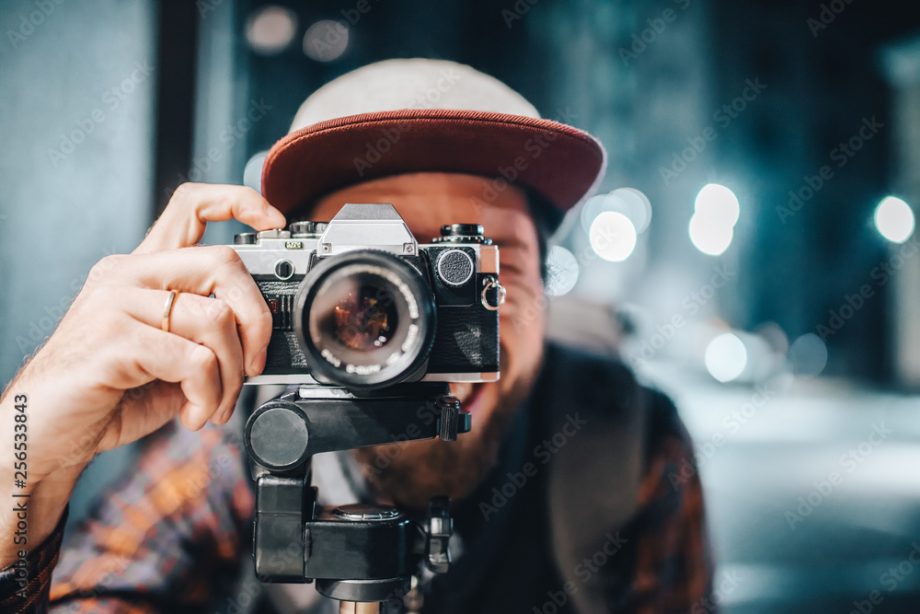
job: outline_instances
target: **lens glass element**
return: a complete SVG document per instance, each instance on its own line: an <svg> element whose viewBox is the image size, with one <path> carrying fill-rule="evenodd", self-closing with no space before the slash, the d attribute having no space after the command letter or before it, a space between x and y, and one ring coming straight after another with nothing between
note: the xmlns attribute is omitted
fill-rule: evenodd
<svg viewBox="0 0 920 614"><path fill-rule="evenodd" d="M330 313L325 314L320 323L322 334L332 336L340 344L357 352L366 352L375 350L384 346L390 341L398 328L399 318L395 297L389 288L371 279L365 279L360 282L354 279L340 279L336 286L328 290L333 297L338 299Z"/></svg>
<svg viewBox="0 0 920 614"><path fill-rule="evenodd" d="M311 303L305 309L304 322L309 341L323 362L338 375L333 378L349 384L394 381L405 375L426 346L425 333L431 325L427 320L424 301L433 299L418 295L419 285L407 277L405 271L375 263L358 261L335 269L319 280Z"/></svg>

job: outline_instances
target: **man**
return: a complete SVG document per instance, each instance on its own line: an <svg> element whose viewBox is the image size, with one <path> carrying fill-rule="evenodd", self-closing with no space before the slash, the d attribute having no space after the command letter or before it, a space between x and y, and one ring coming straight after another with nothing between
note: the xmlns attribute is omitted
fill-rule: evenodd
<svg viewBox="0 0 920 614"><path fill-rule="evenodd" d="M263 370L273 318L236 253L225 247L196 247L207 223L234 218L260 230L283 227L287 218L330 219L345 202L392 202L421 242L436 236L442 223L479 222L501 249L501 279L508 297L500 312L502 377L497 383L451 386L473 415L473 431L452 443L425 440L339 454L334 462L315 461L322 494L391 501L408 510L419 510L434 494L452 496L460 554L449 572L424 583L412 596L425 612L502 612L711 611L711 568L701 496L689 439L669 401L639 385L620 363L545 345L541 261L545 237L562 215L597 185L606 159L598 141L574 128L538 118L535 108L505 85L468 67L444 61L400 60L372 64L325 85L303 103L290 134L273 148L264 164L262 196L244 187L192 184L181 185L148 235L132 254L107 257L97 264L55 333L8 386L2 400L3 494L28 501L27 531L9 506L4 506L0 610L41 611L50 598L52 612L252 611L256 608L319 611L327 605L306 585L264 589L240 581L241 569L248 569L254 496L239 438L240 416L233 411L245 377ZM60 548L67 503L80 472L96 454L145 437L137 465ZM28 477L16 486L15 443L23 420L28 424Z"/></svg>

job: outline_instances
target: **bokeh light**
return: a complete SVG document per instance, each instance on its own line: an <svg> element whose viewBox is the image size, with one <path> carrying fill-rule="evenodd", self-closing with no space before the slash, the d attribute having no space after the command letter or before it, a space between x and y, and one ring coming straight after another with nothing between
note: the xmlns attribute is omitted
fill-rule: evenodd
<svg viewBox="0 0 920 614"><path fill-rule="evenodd" d="M347 25L341 22L332 20L321 20L314 23L306 30L303 40L303 51L310 58L316 61L325 62L333 61L341 56L347 48L349 40L349 29Z"/></svg>
<svg viewBox="0 0 920 614"><path fill-rule="evenodd" d="M276 55L289 46L295 35L297 28L297 15L290 10L276 5L270 5L256 11L248 18L245 30L246 39L253 51L263 55Z"/></svg>
<svg viewBox="0 0 920 614"><path fill-rule="evenodd" d="M915 226L915 216L910 206L902 199L892 196L888 196L881 201L875 209L874 222L878 231L886 240L896 243L902 243L906 241L912 236Z"/></svg>
<svg viewBox="0 0 920 614"><path fill-rule="evenodd" d="M698 250L707 255L718 256L725 252L731 244L734 232L732 226L723 224L711 216L694 214L690 221L688 230L691 241Z"/></svg>
<svg viewBox="0 0 920 614"><path fill-rule="evenodd" d="M594 218L589 230L589 239L591 247L598 256L605 260L612 262L621 262L627 259L634 251L637 241L637 234L636 229L631 220L624 213L609 211L603 211Z"/></svg>
<svg viewBox="0 0 920 614"><path fill-rule="evenodd" d="M628 217L633 224L637 233L643 233L648 227L652 218L652 209L650 201L644 193L637 189L628 187L624 188L619 188L611 192L610 196L615 198L619 208L614 210L622 213Z"/></svg>
<svg viewBox="0 0 920 614"><path fill-rule="evenodd" d="M737 379L744 371L747 365L747 350L742 340L735 333L723 333L712 339L706 347L704 361L707 370L712 377L718 381L724 383Z"/></svg>
<svg viewBox="0 0 920 614"><path fill-rule="evenodd" d="M688 230L691 241L698 250L707 255L718 256L725 252L731 244L734 236L734 227L740 216L740 204L734 192L725 186L720 184L710 183L703 186L698 193L695 200L694 211L690 221Z"/></svg>
<svg viewBox="0 0 920 614"><path fill-rule="evenodd" d="M549 248L547 255L547 275L545 287L546 294L550 296L561 296L570 292L577 283L579 275L579 265L577 260L570 250L558 245L554 245Z"/></svg>
<svg viewBox="0 0 920 614"><path fill-rule="evenodd" d="M580 217L583 228L588 231L595 218L604 211L609 211L621 213L630 219L637 233L640 234L648 228L652 217L652 209L650 201L641 190L633 188L619 188L608 193L596 195L585 202L580 211Z"/></svg>
<svg viewBox="0 0 920 614"><path fill-rule="evenodd" d="M770 347L774 353L784 356L787 354L789 347L789 339L781 327L776 323L771 321L763 324L753 331L762 338Z"/></svg>
<svg viewBox="0 0 920 614"><path fill-rule="evenodd" d="M807 377L814 377L820 374L826 366L828 358L828 353L826 344L819 336L813 333L808 333L797 338L791 345L789 351L789 360L792 370L795 375Z"/></svg>
<svg viewBox="0 0 920 614"><path fill-rule="evenodd" d="M703 186L697 195L695 201L695 215L705 217L729 227L734 227L740 216L740 204L734 192L727 187L720 184L711 183Z"/></svg>

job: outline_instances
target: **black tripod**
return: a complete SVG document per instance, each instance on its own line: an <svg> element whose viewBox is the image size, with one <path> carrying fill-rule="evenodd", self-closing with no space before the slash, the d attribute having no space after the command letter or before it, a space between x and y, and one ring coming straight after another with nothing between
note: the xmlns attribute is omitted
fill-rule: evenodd
<svg viewBox="0 0 920 614"><path fill-rule="evenodd" d="M263 582L305 583L315 580L317 592L341 602L341 612L378 612L381 604L405 596L422 561L435 574L447 571L450 561L448 543L453 529L448 500L442 497L431 499L427 519L417 523L393 507L371 505L319 506L316 488L311 485L311 459L314 454L433 437L449 442L470 429L470 415L462 411L459 401L448 394L447 385L422 383L395 387L364 398L342 388L307 385L261 405L246 422L244 443L252 459L261 469L256 481L257 496L253 548L256 574Z"/></svg>

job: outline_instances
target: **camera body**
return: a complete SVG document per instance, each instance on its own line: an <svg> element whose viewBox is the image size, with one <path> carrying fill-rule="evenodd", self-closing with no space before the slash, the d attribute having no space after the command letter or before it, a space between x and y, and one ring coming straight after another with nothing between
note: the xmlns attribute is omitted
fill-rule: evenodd
<svg viewBox="0 0 920 614"><path fill-rule="evenodd" d="M392 204L346 204L330 222L295 221L286 229L236 235L233 246L254 278L273 315L273 329L264 374L247 379L247 384L325 384L360 390L414 382L485 382L499 379L499 308L505 297L499 278L499 250L483 233L481 225L455 224L442 227L442 236L420 245Z"/></svg>

